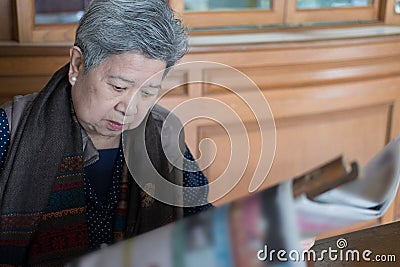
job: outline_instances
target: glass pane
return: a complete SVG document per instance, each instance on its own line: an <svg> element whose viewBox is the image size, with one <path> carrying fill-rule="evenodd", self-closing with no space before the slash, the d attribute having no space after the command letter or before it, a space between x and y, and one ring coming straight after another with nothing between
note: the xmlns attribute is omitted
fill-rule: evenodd
<svg viewBox="0 0 400 267"><path fill-rule="evenodd" d="M373 0L297 0L297 8L300 9L314 9L329 8L350 7L361 7L372 6L373 4Z"/></svg>
<svg viewBox="0 0 400 267"><path fill-rule="evenodd" d="M266 9L266 10L270 9L271 3L270 5L271 0L185 0L185 11L224 11L250 9Z"/></svg>
<svg viewBox="0 0 400 267"><path fill-rule="evenodd" d="M400 14L400 0L396 0L395 5L395 12L396 14Z"/></svg>
<svg viewBox="0 0 400 267"><path fill-rule="evenodd" d="M78 22L81 17L86 6L89 4L90 0L73 0L65 1L43 0L35 0L35 24L57 24L74 23Z"/></svg>

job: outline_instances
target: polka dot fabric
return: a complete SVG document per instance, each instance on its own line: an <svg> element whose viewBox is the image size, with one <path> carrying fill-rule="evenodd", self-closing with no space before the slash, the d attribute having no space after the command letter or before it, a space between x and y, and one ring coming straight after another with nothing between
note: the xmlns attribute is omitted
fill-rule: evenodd
<svg viewBox="0 0 400 267"><path fill-rule="evenodd" d="M90 248L95 249L114 243L113 231L114 232L113 226L115 210L116 210L120 194L120 184L123 161L123 157L122 148L120 148L117 156L112 182L107 200L103 203L100 202L89 180L86 175L84 177L88 219L89 243ZM101 177L96 177L97 179L101 179Z"/></svg>
<svg viewBox="0 0 400 267"><path fill-rule="evenodd" d="M119 200L120 192L120 182L123 163L123 157L122 148L120 148L118 154L113 176L112 183L108 199L105 203L100 203L96 195L87 178L84 176L85 186L85 193L87 204L87 208L89 235L89 244L92 249L104 246L104 244L109 244L113 243L113 221L115 210ZM199 169L197 164L187 147L184 156L189 160L184 166L185 170L183 174L183 185L186 187L195 187L207 185L208 181L204 175ZM7 116L4 110L0 108L0 167L2 168L5 160L10 140L10 134ZM191 200L198 199L207 201L208 191L206 186L202 193L197 190L189 190L184 194L185 199ZM211 203L206 205L195 207L184 208L184 216L192 215L212 207Z"/></svg>
<svg viewBox="0 0 400 267"><path fill-rule="evenodd" d="M208 180L204 175L202 171L200 171L198 166L191 153L187 147L184 156L188 160L184 162L183 169L185 170L183 174L183 187L198 187L208 185ZM184 199L190 203L191 202L198 200L205 203L207 202L208 191L208 187L204 187L203 190L194 189L196 190L186 190L184 194ZM211 203L201 206L184 208L184 216L193 215L197 213L205 210L212 207Z"/></svg>
<svg viewBox="0 0 400 267"><path fill-rule="evenodd" d="M2 109L0 109L0 167L3 168L3 166L6 156L9 144L10 138L10 134L8 122L6 112Z"/></svg>

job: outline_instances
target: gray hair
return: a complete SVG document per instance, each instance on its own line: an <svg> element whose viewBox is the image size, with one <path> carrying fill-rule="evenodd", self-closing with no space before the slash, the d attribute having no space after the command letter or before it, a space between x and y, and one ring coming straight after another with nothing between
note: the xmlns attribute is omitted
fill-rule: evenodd
<svg viewBox="0 0 400 267"><path fill-rule="evenodd" d="M167 65L167 68L174 65L178 60L182 58L188 49L187 32L186 28L182 26L181 20L175 17L173 11L168 5L165 0L92 0L87 10L81 19L76 34L75 45L80 48L84 56L84 67L86 73L99 65L110 56L132 51L137 52L149 58L165 61Z"/></svg>

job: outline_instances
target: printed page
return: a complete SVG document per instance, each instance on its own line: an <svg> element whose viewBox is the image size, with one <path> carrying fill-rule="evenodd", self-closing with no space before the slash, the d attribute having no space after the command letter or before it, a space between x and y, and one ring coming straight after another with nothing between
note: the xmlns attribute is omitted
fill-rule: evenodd
<svg viewBox="0 0 400 267"><path fill-rule="evenodd" d="M362 168L359 177L353 181L331 190L311 200L304 195L297 198L295 202L296 211L298 215L298 222L302 237L307 237L334 230L360 222L377 218L383 215L389 207L394 199L399 186L400 176L400 136L392 141Z"/></svg>

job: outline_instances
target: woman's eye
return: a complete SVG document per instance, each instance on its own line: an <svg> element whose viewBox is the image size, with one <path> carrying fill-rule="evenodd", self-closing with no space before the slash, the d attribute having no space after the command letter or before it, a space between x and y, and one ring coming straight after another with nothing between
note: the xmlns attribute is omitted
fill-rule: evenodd
<svg viewBox="0 0 400 267"><path fill-rule="evenodd" d="M121 92L119 91L123 91L127 88L126 87L122 87L114 85L113 86L114 90L118 91Z"/></svg>
<svg viewBox="0 0 400 267"><path fill-rule="evenodd" d="M146 90L142 90L141 93L144 97L150 97L156 95L154 93Z"/></svg>

